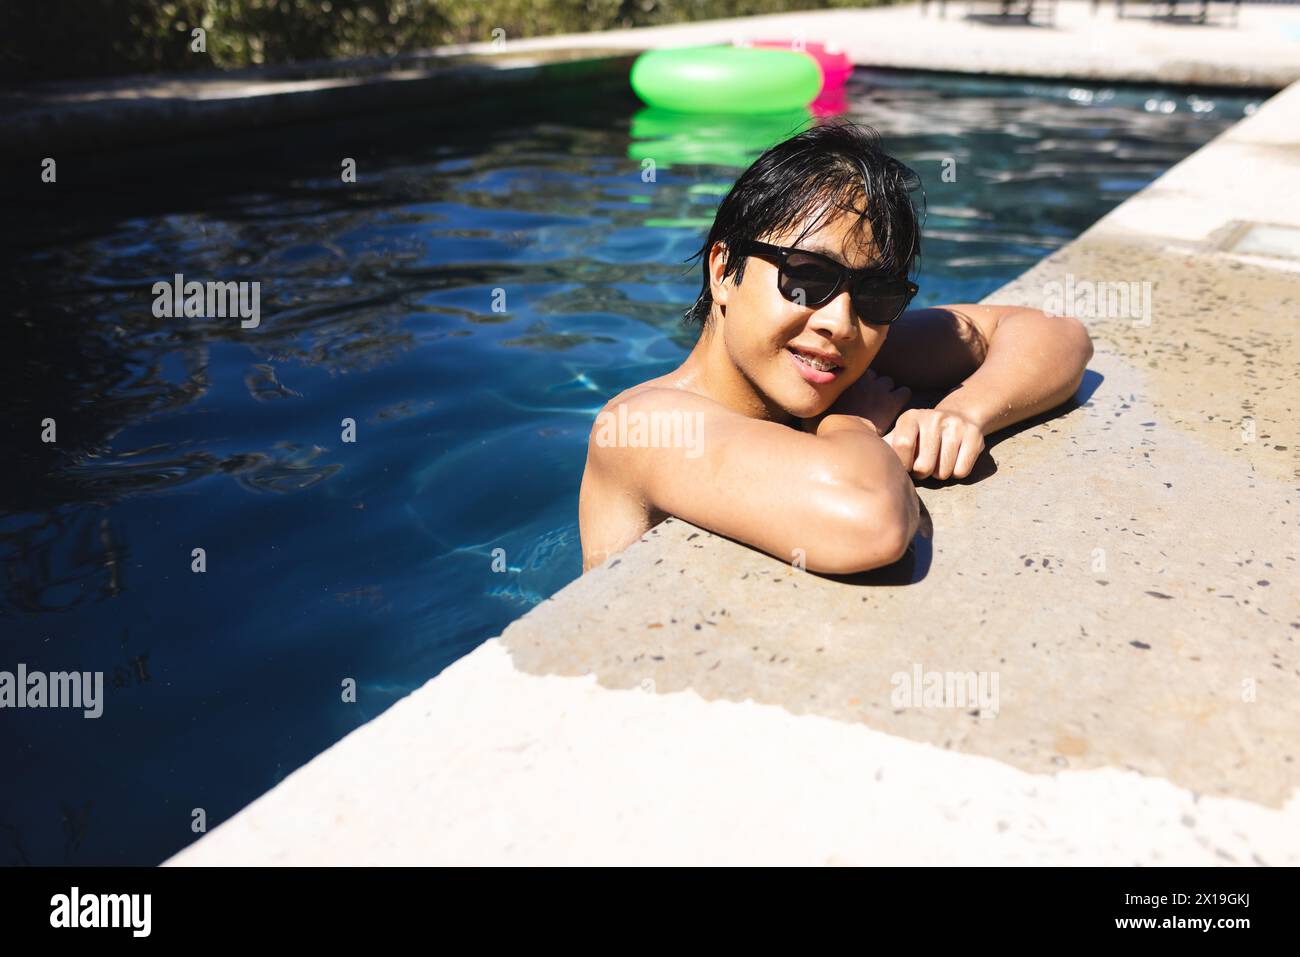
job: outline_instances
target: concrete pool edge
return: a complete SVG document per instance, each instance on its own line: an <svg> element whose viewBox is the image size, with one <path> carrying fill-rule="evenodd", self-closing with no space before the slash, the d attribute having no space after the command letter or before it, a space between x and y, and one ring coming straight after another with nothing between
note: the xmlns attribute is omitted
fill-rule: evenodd
<svg viewBox="0 0 1300 957"><path fill-rule="evenodd" d="M555 595L167 862L171 864L614 863L1300 864L1300 799L1290 742L1300 728L1294 647L1296 536L1280 534L1296 486L1297 426L1259 384L1248 395L1266 443L1234 448L1235 417L1227 431L1181 412L1198 407L1172 372L1186 356L1162 360L1161 316L1151 330L1106 318L1093 323L1105 387L1076 409L1030 423L997 445L1004 474L976 484L921 490L939 535L919 581L878 579L870 591L791 572L788 566L673 519ZM1300 85L1295 83L988 300L1040 302L1045 284L1066 276L1157 276L1163 315L1197 311L1222 277L1243 276L1213 308L1225 328L1271 332L1284 389L1293 385L1300 254L1266 256L1231 245L1249 222L1300 230L1300 198L1289 187L1299 154ZM947 713L918 716L868 708L839 677L848 669L887 671L892 660L981 664L1003 653L1008 680L1034 640L1058 656L1027 659L1018 702L991 723ZM1076 546L1066 540L1096 510L1120 515L1141 539L1092 531ZM994 622L944 646L946 609L968 609ZM1100 541L1118 567L1103 581L1074 569ZM1259 677L1262 698L1244 706L1230 698L1241 675ZM871 620L832 618L829 611L856 607L860 591ZM1033 509L1051 503L1058 526L1044 537ZM1223 389L1254 375L1248 358L1216 384ZM1157 481L1125 471L1153 454ZM987 565L991 581L948 577ZM806 701L809 688L840 696L828 703ZM1250 509L1217 508L1213 503L1248 498ZM1179 327L1198 346L1219 341ZM828 609L821 621L804 621L808 608ZM1216 365L1236 361L1223 344ZM1062 584L1046 574L1064 565Z"/></svg>

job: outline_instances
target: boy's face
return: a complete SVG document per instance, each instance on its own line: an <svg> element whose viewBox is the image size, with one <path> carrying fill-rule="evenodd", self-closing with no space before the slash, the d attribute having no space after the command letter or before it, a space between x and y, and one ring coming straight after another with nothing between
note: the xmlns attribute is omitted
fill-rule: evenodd
<svg viewBox="0 0 1300 957"><path fill-rule="evenodd" d="M845 288L821 306L802 306L785 298L778 289L778 265L753 255L746 260L743 281L734 286L734 274L724 286L720 281L725 251L717 245L709 258L714 300L726 309L716 318L729 359L766 400L798 418L810 418L824 412L853 383L861 377L883 345L888 327L858 321ZM842 214L828 218L818 230L799 239L800 227L761 239L773 245L790 246L819 253L857 270L874 265L876 252L868 230L853 231L855 217ZM795 358L796 351L820 353L840 367L831 371L818 370Z"/></svg>

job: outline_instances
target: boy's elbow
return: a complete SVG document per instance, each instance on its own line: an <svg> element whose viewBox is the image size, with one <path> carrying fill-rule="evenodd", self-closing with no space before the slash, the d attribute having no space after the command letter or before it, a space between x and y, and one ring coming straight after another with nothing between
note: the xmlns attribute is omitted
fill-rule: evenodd
<svg viewBox="0 0 1300 957"><path fill-rule="evenodd" d="M1074 317L1062 317L1062 321L1066 323L1068 330L1067 334L1074 345L1075 353L1075 359L1073 365L1075 371L1069 382L1069 392L1072 396L1083 381L1087 366L1094 354L1093 342L1085 324Z"/></svg>
<svg viewBox="0 0 1300 957"><path fill-rule="evenodd" d="M909 480L905 489L870 492L860 490L850 493L840 492L827 528L815 553L808 556L807 570L829 574L854 574L893 564L906 554L919 524L919 500Z"/></svg>
<svg viewBox="0 0 1300 957"><path fill-rule="evenodd" d="M867 526L872 532L875 545L861 558L865 559L863 570L890 565L902 559L911 545L920 523L920 501L910 479L906 479L902 488L883 495L876 505L875 518L867 518Z"/></svg>
<svg viewBox="0 0 1300 957"><path fill-rule="evenodd" d="M1090 361L1094 353L1094 346L1086 325L1076 317L1070 316L1056 316L1056 321L1062 326L1069 341L1073 344L1078 356L1078 364L1081 370Z"/></svg>

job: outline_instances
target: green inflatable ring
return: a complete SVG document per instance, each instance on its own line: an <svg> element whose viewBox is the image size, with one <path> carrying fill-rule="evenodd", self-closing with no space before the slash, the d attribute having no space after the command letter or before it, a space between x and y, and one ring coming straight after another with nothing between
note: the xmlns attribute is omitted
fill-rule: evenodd
<svg viewBox="0 0 1300 957"><path fill-rule="evenodd" d="M654 50L641 54L631 68L630 80L633 90L647 105L677 112L760 114L789 111L807 106L820 92L823 81L821 68L813 58L805 53L779 49L714 46Z"/></svg>

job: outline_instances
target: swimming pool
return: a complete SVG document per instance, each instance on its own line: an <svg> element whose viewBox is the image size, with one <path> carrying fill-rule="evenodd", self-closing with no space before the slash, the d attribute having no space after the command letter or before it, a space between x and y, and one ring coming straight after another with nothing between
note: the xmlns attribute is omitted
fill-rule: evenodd
<svg viewBox="0 0 1300 957"><path fill-rule="evenodd" d="M0 790L0 863L157 863L194 839L197 808L210 828L580 574L576 503L591 416L612 393L676 365L693 340L677 321L698 290L698 269L684 267L737 168L708 164L752 159L743 131L681 128L619 96L591 96L525 116L452 128L403 114L239 141L94 158L95 178L80 186L72 163L57 194L23 196L3 229L11 335L1 388L9 410L0 555L4 567L0 669L104 672L103 717L67 710L6 711L0 753L12 785ZM881 129L887 148L922 173L929 209L918 305L978 300L1072 238L1115 205L1244 114L1258 97L859 71L849 80L847 115ZM179 273L192 280L261 281L262 321L155 319L151 285ZM340 156L357 159L358 183L339 182ZM57 444L38 441L45 418L57 422ZM653 182L643 178L644 158L658 157ZM345 680L357 683L356 703L342 700ZM203 548L206 572L193 573L194 549ZM355 442L343 441L344 419L355 422Z"/></svg>

